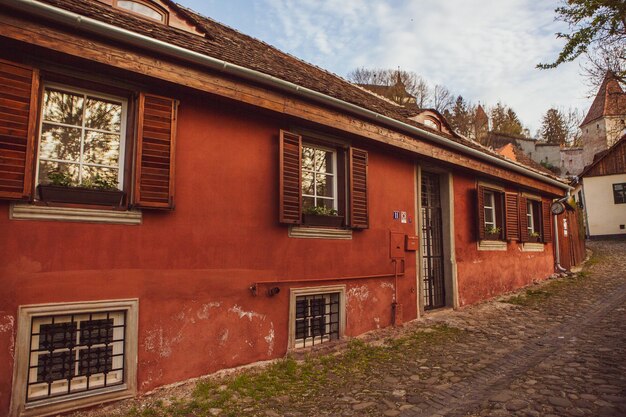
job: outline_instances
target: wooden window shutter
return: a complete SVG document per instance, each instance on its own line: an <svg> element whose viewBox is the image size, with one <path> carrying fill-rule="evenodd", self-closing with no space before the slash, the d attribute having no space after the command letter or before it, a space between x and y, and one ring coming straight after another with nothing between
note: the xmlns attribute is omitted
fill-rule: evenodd
<svg viewBox="0 0 626 417"><path fill-rule="evenodd" d="M138 115L137 140L133 197L133 205L137 207L157 209L174 209L174 181L176 129L178 100L147 94L141 92L139 96Z"/></svg>
<svg viewBox="0 0 626 417"><path fill-rule="evenodd" d="M542 216L543 238L543 242L551 242L552 240L551 214L550 208L551 204L549 200L542 200Z"/></svg>
<svg viewBox="0 0 626 417"><path fill-rule="evenodd" d="M477 200L476 198L477 204L477 230L478 240L483 240L485 237L485 230L484 197L484 187L479 185L476 190Z"/></svg>
<svg viewBox="0 0 626 417"><path fill-rule="evenodd" d="M279 219L280 223L289 224L301 224L302 214L302 195L301 176L302 140L301 136L286 131L280 130L279 181Z"/></svg>
<svg viewBox="0 0 626 417"><path fill-rule="evenodd" d="M37 69L19 65L0 60L0 199L26 199L32 197L33 167L33 160L35 153L35 134L38 105L39 75Z"/></svg>
<svg viewBox="0 0 626 417"><path fill-rule="evenodd" d="M517 193L510 193L506 192L505 195L505 215L506 237L507 240L520 240L520 230L519 207L519 198Z"/></svg>
<svg viewBox="0 0 626 417"><path fill-rule="evenodd" d="M368 155L367 151L356 148L350 147L349 154L350 195L350 227L356 229L365 229L369 227L368 198Z"/></svg>
<svg viewBox="0 0 626 417"><path fill-rule="evenodd" d="M528 242L529 240L528 222L527 211L527 198L523 196L520 196L519 201L520 207L519 212L520 234L520 242Z"/></svg>

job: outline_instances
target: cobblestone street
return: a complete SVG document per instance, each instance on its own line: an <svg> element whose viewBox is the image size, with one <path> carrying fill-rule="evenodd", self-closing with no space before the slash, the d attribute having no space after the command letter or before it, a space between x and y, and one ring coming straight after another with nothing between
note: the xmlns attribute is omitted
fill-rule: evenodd
<svg viewBox="0 0 626 417"><path fill-rule="evenodd" d="M157 394L158 398L144 399L123 408L101 410L88 415L195 416L288 416L292 417L325 416L626 416L626 242L590 242L594 255L582 273L572 277L556 279L501 299L457 311L448 310L429 314L418 323L410 323L401 329L385 329L367 337L365 346L385 346L393 343L391 336L405 341L393 348L381 347L363 367L341 374L335 366L323 369L324 375L317 389L296 388L260 398L253 391L271 383L270 377L249 391L241 390L229 397L222 407L200 408L197 397L190 402L197 408L182 407L184 393L174 391ZM226 382L218 380L211 390L226 390ZM299 380L292 381L293 386L307 384ZM288 383L277 377L279 386ZM382 355L386 349L396 353ZM433 341L423 338L433 334ZM206 398L215 398L215 394L209 393Z"/></svg>

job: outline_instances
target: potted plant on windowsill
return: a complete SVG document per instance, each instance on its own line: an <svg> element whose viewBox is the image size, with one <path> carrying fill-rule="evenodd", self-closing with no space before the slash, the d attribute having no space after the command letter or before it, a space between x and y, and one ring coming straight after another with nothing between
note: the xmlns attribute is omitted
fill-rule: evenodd
<svg viewBox="0 0 626 417"><path fill-rule="evenodd" d="M303 224L309 226L315 226L339 228L343 225L344 216L339 216L337 210L321 206L304 207L302 218L303 216Z"/></svg>
<svg viewBox="0 0 626 417"><path fill-rule="evenodd" d="M485 240L501 240L501 228L499 227L494 227L488 226L490 227L485 227L484 231L485 233Z"/></svg>
<svg viewBox="0 0 626 417"><path fill-rule="evenodd" d="M540 238L540 234L537 232L530 232L529 235L529 242L533 242L534 243L539 242Z"/></svg>
<svg viewBox="0 0 626 417"><path fill-rule="evenodd" d="M125 193L117 188L117 182L98 175L79 186L75 185L71 177L68 173L56 172L48 174L49 183L38 185L39 198L46 203L58 203L83 204L118 207L122 204Z"/></svg>

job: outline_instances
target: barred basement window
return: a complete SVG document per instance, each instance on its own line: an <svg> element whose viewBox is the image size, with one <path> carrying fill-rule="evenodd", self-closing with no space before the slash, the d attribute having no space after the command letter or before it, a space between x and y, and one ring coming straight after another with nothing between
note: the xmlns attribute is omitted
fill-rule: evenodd
<svg viewBox="0 0 626 417"><path fill-rule="evenodd" d="M56 315L32 318L31 327L29 365L26 402L67 395L79 392L91 391L124 383L124 364L126 328L126 311L108 311L95 313Z"/></svg>
<svg viewBox="0 0 626 417"><path fill-rule="evenodd" d="M291 290L290 313L290 348L300 348L313 346L339 339L343 336L345 325L345 285L316 287Z"/></svg>
<svg viewBox="0 0 626 417"><path fill-rule="evenodd" d="M137 340L139 303L137 299L127 299L31 305L19 306L17 320L17 331L10 417L30 417L61 414L79 408L132 397L137 393Z"/></svg>
<svg viewBox="0 0 626 417"><path fill-rule="evenodd" d="M320 294L308 296L300 296L296 298L296 326L295 330L296 346L301 347L311 346L339 338L339 293L332 294Z"/></svg>

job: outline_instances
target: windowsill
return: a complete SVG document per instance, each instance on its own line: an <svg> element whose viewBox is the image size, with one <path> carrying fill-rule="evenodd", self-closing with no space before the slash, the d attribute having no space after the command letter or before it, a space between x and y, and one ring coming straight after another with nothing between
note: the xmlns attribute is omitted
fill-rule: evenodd
<svg viewBox="0 0 626 417"><path fill-rule="evenodd" d="M330 228L321 227L291 226L288 231L288 236L294 238L328 239L343 240L352 240L352 230L348 229Z"/></svg>
<svg viewBox="0 0 626 417"><path fill-rule="evenodd" d="M15 203L11 205L9 216L10 220L30 220L53 221L79 222L112 224L139 225L142 223L142 212L133 210L125 211L119 211L108 209L94 209L45 206L21 203Z"/></svg>
<svg viewBox="0 0 626 417"><path fill-rule="evenodd" d="M507 242L498 240L481 240L477 242L477 247L479 251L507 251Z"/></svg>
<svg viewBox="0 0 626 417"><path fill-rule="evenodd" d="M524 242L522 245L522 251L529 252L543 252L545 247L543 243Z"/></svg>

